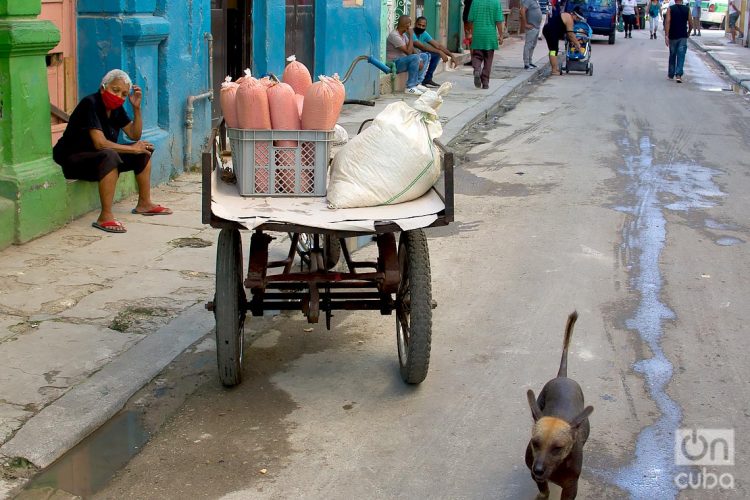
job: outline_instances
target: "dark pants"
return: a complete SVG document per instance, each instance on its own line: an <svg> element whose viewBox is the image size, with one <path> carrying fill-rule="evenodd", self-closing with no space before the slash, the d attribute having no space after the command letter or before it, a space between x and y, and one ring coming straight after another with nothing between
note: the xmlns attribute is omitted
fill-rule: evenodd
<svg viewBox="0 0 750 500"><path fill-rule="evenodd" d="M623 13L624 28L624 32L627 34L631 33L633 28L635 24L636 17L634 14L624 15Z"/></svg>
<svg viewBox="0 0 750 500"><path fill-rule="evenodd" d="M472 49L472 64L475 76L479 75L481 80L482 86L488 86L490 78L494 56L494 50L488 50Z"/></svg>
<svg viewBox="0 0 750 500"><path fill-rule="evenodd" d="M137 176L145 169L151 157L147 153L132 154L120 154L110 149L104 149L99 151L89 152L81 152L68 155L53 152L54 160L62 167L64 178L97 182L103 179L110 171L117 169L119 173L132 170Z"/></svg>
<svg viewBox="0 0 750 500"><path fill-rule="evenodd" d="M429 52L430 60L428 68L424 78L424 82L430 82L433 78L434 72L441 59L439 53Z"/></svg>

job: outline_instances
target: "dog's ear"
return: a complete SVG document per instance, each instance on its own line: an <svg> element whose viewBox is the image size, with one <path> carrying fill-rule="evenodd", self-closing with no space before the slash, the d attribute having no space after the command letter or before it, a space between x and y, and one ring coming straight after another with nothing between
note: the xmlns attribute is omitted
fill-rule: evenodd
<svg viewBox="0 0 750 500"><path fill-rule="evenodd" d="M572 428L578 428L588 417L594 411L593 406L588 406L569 423Z"/></svg>
<svg viewBox="0 0 750 500"><path fill-rule="evenodd" d="M527 397L534 421L538 421L543 415L541 409L540 409L535 396L533 390L527 390Z"/></svg>

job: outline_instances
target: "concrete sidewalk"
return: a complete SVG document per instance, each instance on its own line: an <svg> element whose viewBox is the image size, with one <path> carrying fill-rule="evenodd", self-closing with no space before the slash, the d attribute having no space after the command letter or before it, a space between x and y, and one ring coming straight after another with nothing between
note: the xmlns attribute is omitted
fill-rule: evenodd
<svg viewBox="0 0 750 500"><path fill-rule="evenodd" d="M108 234L90 227L96 216L95 211L42 238L0 251L0 484L0 498L18 489L24 481L15 471L17 467L45 468L119 411L128 399L188 347L212 333L214 318L203 306L214 294L215 246L219 230L201 224L200 173L188 173L154 190L154 200L175 210L173 215L146 217L129 213L135 204L134 196L115 205L115 213L128 229L127 234ZM490 90L474 89L471 68L463 66L435 77L439 82L450 81L455 85L440 111L445 130L442 140L448 144L469 126L491 114L512 91L530 82L548 68L542 41L537 51L539 70L523 71L522 58L523 38L511 36L496 54ZM339 120L353 136L362 121L373 117L388 104L397 100L414 101L414 97L395 93L378 98L376 107L347 106ZM281 255L281 245L274 250Z"/></svg>
<svg viewBox="0 0 750 500"><path fill-rule="evenodd" d="M715 61L736 84L742 86L746 90L750 91L750 48L744 47L740 43L745 41L738 38L736 44L730 44L730 37L722 32L717 32L706 30L702 30L702 37L690 37L689 41L695 49L705 52L709 57Z"/></svg>

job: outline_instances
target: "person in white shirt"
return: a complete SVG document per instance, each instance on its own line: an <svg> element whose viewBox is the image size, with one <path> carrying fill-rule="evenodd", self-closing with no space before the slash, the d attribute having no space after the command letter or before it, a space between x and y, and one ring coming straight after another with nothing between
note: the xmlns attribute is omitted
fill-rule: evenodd
<svg viewBox="0 0 750 500"><path fill-rule="evenodd" d="M743 33L736 27L737 23L740 13L740 0L729 0L728 5L728 25L730 29L731 36L731 40L729 43L736 44L736 35L737 31L740 31L739 38L743 38Z"/></svg>
<svg viewBox="0 0 750 500"><path fill-rule="evenodd" d="M622 16L624 23L624 28L625 38L632 38L632 31L634 24L635 26L636 14L637 0L621 0L622 12Z"/></svg>

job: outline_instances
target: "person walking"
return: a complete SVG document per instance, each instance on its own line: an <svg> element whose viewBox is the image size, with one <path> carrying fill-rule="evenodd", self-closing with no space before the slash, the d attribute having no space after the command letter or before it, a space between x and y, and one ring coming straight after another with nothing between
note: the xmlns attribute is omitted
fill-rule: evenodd
<svg viewBox="0 0 750 500"><path fill-rule="evenodd" d="M649 19L649 23L650 39L656 39L657 35L660 13L660 4L659 0L651 0L648 10Z"/></svg>
<svg viewBox="0 0 750 500"><path fill-rule="evenodd" d="M690 9L685 5L683 5L683 0L675 0L675 4L668 8L664 24L665 28L665 43L669 48L668 79L676 78L677 83L682 83L683 69L684 62L687 49L687 40L690 33L690 27L692 23Z"/></svg>
<svg viewBox="0 0 750 500"><path fill-rule="evenodd" d="M702 36L700 31L701 27L700 21L701 13L701 0L691 0L691 16L692 20L691 24L692 28L692 36Z"/></svg>
<svg viewBox="0 0 750 500"><path fill-rule="evenodd" d="M737 36L736 34L739 30L739 38L743 38L743 33L736 27L737 23L740 13L740 9L739 0L729 0L728 5L728 25L730 29L731 37L731 41L727 43L735 44Z"/></svg>
<svg viewBox="0 0 750 500"><path fill-rule="evenodd" d="M526 30L523 54L524 70L538 67L533 64L533 53L537 44L539 34L543 17L541 6L538 0L521 0L521 8L520 12L521 20L521 24Z"/></svg>
<svg viewBox="0 0 750 500"><path fill-rule="evenodd" d="M622 0L621 4L622 8L622 16L624 23L624 28L625 38L632 38L632 30L635 24L636 16L637 0Z"/></svg>
<svg viewBox="0 0 750 500"><path fill-rule="evenodd" d="M474 82L475 88L489 89L489 83L494 55L494 51L503 43L503 24L504 18L501 3L497 0L472 0L470 11L468 16L471 38L472 59Z"/></svg>

